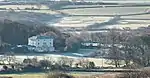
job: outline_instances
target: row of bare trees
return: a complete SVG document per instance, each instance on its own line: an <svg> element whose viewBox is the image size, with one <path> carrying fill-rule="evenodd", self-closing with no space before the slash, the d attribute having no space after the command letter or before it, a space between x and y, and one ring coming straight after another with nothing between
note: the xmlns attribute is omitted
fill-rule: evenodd
<svg viewBox="0 0 150 78"><path fill-rule="evenodd" d="M103 47L99 47L100 50L107 49L109 50L106 50L108 51L104 50L105 55L103 56L108 57L108 59L112 60L113 64L114 62L115 67L120 67L120 61L124 61L126 66L128 66L132 63L133 65L133 63L141 66L149 66L150 64L150 44L149 39L150 41L150 36L146 35L142 35L139 33L143 31L126 30L119 30L115 29L111 29L106 32L100 33L81 33L81 37L84 37L81 39L87 39L92 41L96 41L100 43L100 44L104 44L104 46Z"/></svg>
<svg viewBox="0 0 150 78"><path fill-rule="evenodd" d="M150 40L150 37L148 36L143 36L145 35L140 36L136 34L133 34L133 32L124 31L120 33L121 32L117 32L113 30L111 32L110 30L110 35L107 35L111 38L110 39L109 41L111 42L110 45L111 43L110 51L107 53L111 54L108 56L113 57L114 63L115 61L115 66L118 67L119 65L119 60L124 60L124 61L127 67L131 62L134 63L135 63L141 66L149 66L150 64L149 59L150 59L149 55L150 57L150 53L149 52L150 48L148 44L147 43L148 39L147 41L143 39L146 39L144 38L149 37Z"/></svg>
<svg viewBox="0 0 150 78"><path fill-rule="evenodd" d="M22 61L17 61L17 59L14 54L12 54L8 53L10 54L6 54L0 58L1 65L13 65L16 70L21 70L19 69L23 70L22 68L26 68L24 70L28 70L28 69L30 70L31 68L43 70L64 70L70 68L68 69L73 68L95 68L95 63L85 58L81 58L77 59L65 57L59 57L54 59L51 57L49 57L43 56L43 59L41 60L40 61L37 57L31 58L28 57L21 62Z"/></svg>

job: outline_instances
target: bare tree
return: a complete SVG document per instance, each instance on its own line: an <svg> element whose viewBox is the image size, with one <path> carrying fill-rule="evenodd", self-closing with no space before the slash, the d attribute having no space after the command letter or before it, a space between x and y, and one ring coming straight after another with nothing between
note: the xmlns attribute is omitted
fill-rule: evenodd
<svg viewBox="0 0 150 78"><path fill-rule="evenodd" d="M60 66L67 65L67 62L66 57L61 57L59 58L58 58L57 62Z"/></svg>
<svg viewBox="0 0 150 78"><path fill-rule="evenodd" d="M112 29L111 28L110 33L108 36L110 37L108 37L110 41L110 45L111 45L109 52L109 55L113 61L115 65L115 67L121 67L119 66L120 64L119 65L120 59L120 54L121 54L119 50L118 45L114 45L116 44L120 44L119 38L120 34L119 32L116 32L116 29Z"/></svg>
<svg viewBox="0 0 150 78"><path fill-rule="evenodd" d="M78 51L78 50L80 47L80 39L81 41L80 37L76 36L69 36L71 37L67 38L65 42L66 46L66 50L69 51L74 51L74 52Z"/></svg>
<svg viewBox="0 0 150 78"><path fill-rule="evenodd" d="M73 58L68 58L68 64L71 68L72 67L74 60Z"/></svg>
<svg viewBox="0 0 150 78"><path fill-rule="evenodd" d="M39 2L39 4L37 4L37 8L40 9L42 8L42 6Z"/></svg>
<svg viewBox="0 0 150 78"><path fill-rule="evenodd" d="M89 60L85 58L80 58L78 64L83 68L88 68Z"/></svg>
<svg viewBox="0 0 150 78"><path fill-rule="evenodd" d="M15 63L16 63L16 59L14 53L12 52L7 52L9 53L5 53L2 57L1 55L1 60L3 63L4 65L6 61L8 64Z"/></svg>
<svg viewBox="0 0 150 78"><path fill-rule="evenodd" d="M47 69L52 66L52 63L48 60L40 60L40 62L39 62L41 67L44 69Z"/></svg>
<svg viewBox="0 0 150 78"><path fill-rule="evenodd" d="M58 64L61 66L67 66L72 67L74 60L73 58L64 57L60 57L58 60Z"/></svg>

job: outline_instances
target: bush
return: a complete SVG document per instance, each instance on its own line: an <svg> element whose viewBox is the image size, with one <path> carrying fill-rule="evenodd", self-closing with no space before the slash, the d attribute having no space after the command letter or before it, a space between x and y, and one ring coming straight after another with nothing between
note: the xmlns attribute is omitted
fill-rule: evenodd
<svg viewBox="0 0 150 78"><path fill-rule="evenodd" d="M25 66L23 69L23 71L28 72L37 72L41 71L41 68L37 66L35 66L28 64L30 65Z"/></svg>
<svg viewBox="0 0 150 78"><path fill-rule="evenodd" d="M28 64L32 63L32 60L30 59L24 59L23 62L24 64Z"/></svg>
<svg viewBox="0 0 150 78"><path fill-rule="evenodd" d="M95 63L93 62L89 62L89 64L88 68L95 68Z"/></svg>
<svg viewBox="0 0 150 78"><path fill-rule="evenodd" d="M52 72L54 73L49 73L46 78L74 78L74 77L64 73L58 72Z"/></svg>
<svg viewBox="0 0 150 78"><path fill-rule="evenodd" d="M47 68L52 66L52 65L51 61L47 60L40 60L39 64L40 64L43 69L47 69Z"/></svg>
<svg viewBox="0 0 150 78"><path fill-rule="evenodd" d="M3 67L4 70L8 70L8 68L5 64Z"/></svg>

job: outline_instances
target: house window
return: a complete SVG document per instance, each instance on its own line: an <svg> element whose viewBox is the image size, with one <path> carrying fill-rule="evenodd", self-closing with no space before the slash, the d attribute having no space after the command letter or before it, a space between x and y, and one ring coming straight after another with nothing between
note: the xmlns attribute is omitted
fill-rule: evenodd
<svg viewBox="0 0 150 78"><path fill-rule="evenodd" d="M43 42L43 44L46 44L46 42Z"/></svg>

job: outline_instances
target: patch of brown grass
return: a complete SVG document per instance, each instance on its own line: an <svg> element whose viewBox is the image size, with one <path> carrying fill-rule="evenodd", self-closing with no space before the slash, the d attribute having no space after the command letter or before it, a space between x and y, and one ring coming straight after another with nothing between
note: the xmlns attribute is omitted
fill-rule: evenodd
<svg viewBox="0 0 150 78"><path fill-rule="evenodd" d="M44 74L46 73L41 73L27 74L12 74L0 75L0 77L4 76L8 77L19 78L115 78L116 74L117 73L108 73L104 74L90 75L90 72L87 76L87 74L80 75L82 74L76 74L74 75L62 73L58 72L60 73L56 72L52 72L54 73L50 73ZM64 77L59 77L62 76Z"/></svg>
<svg viewBox="0 0 150 78"><path fill-rule="evenodd" d="M43 73L36 73L34 74L8 74L0 75L0 77L6 77L19 78L45 78L45 74Z"/></svg>
<svg viewBox="0 0 150 78"><path fill-rule="evenodd" d="M76 78L71 75L69 75L65 73L59 72L52 72L54 73L49 73L46 78Z"/></svg>

